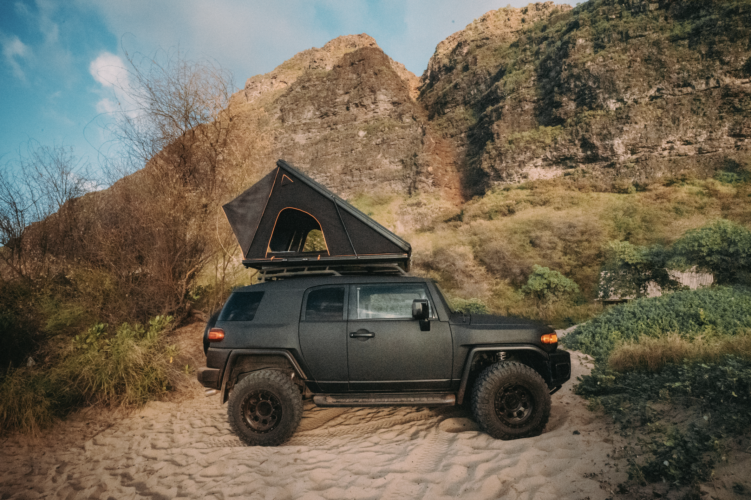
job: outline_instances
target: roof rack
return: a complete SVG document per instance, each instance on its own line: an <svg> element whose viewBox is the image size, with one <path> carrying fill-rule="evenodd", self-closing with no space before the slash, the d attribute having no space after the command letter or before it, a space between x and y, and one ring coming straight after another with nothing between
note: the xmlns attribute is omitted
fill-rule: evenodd
<svg viewBox="0 0 751 500"><path fill-rule="evenodd" d="M260 283L276 280L298 277L315 276L370 275L393 275L406 276L407 274L402 267L397 264L364 264L362 265L320 266L290 267L261 267L257 276Z"/></svg>

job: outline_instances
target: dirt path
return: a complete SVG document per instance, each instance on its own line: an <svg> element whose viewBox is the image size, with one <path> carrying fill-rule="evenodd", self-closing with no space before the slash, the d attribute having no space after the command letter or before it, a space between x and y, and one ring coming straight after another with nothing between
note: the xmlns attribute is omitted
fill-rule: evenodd
<svg viewBox="0 0 751 500"><path fill-rule="evenodd" d="M18 437L5 441L0 469L0 494L4 498L226 498L235 497L264 499L489 498L608 498L617 484L626 479L624 464L611 458L614 448L607 425L586 409L586 402L571 392L572 382L553 396L552 418L545 432L539 437L513 441L497 441L478 431L475 424L460 409L321 409L308 404L300 429L286 445L276 448L246 447L231 433L226 416L226 405L219 405L218 396L203 397L196 382L192 397L180 402L153 402L138 412L106 424L93 424L81 416L62 423L37 443ZM587 370L576 353L573 358L573 380Z"/></svg>

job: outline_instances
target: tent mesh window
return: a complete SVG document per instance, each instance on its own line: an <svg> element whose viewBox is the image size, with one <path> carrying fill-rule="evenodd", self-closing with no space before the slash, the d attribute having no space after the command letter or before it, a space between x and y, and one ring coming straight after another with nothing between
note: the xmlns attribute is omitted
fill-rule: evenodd
<svg viewBox="0 0 751 500"><path fill-rule="evenodd" d="M281 211L278 216L268 247L268 256L272 256L287 253L303 253L316 255L318 254L327 255L328 251L320 225L315 218L303 211L292 208L288 208Z"/></svg>

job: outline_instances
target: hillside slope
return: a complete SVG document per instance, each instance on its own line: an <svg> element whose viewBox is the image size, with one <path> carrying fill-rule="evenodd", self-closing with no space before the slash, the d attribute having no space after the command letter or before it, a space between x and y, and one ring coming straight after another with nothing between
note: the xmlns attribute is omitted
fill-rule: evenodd
<svg viewBox="0 0 751 500"><path fill-rule="evenodd" d="M748 0L718 1L643 1L591 0L572 9L549 2L518 9L509 8L492 11L438 45L423 77L419 99L436 127L455 142L470 189L480 193L491 184L565 175L628 179L637 182L689 172L707 175L727 162L747 159L751 145L751 4Z"/></svg>

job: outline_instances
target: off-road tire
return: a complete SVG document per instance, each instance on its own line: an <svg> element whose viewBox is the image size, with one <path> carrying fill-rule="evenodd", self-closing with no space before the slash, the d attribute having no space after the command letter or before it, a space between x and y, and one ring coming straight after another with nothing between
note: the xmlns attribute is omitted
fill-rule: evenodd
<svg viewBox="0 0 751 500"><path fill-rule="evenodd" d="M299 425L303 411L302 397L300 391L287 374L276 370L260 370L249 374L236 384L230 395L228 403L228 420L233 431L242 441L251 446L277 446L288 440L292 436Z"/></svg>
<svg viewBox="0 0 751 500"><path fill-rule="evenodd" d="M477 422L483 431L497 439L508 440L539 435L544 429L549 419L551 403L549 391L542 377L533 369L519 362L507 361L494 364L485 369L478 378L474 385L472 397L472 411Z"/></svg>

